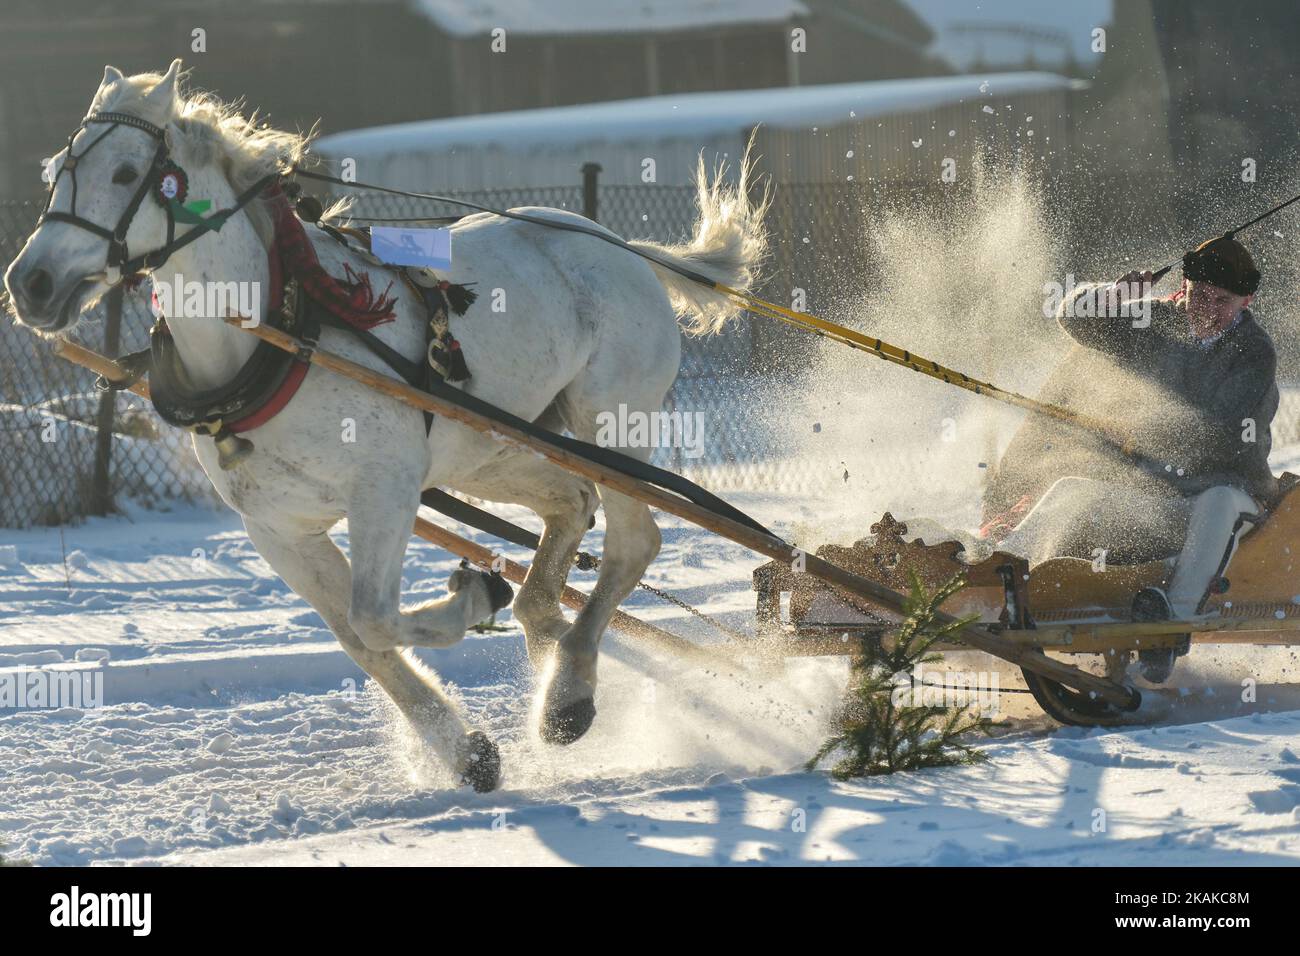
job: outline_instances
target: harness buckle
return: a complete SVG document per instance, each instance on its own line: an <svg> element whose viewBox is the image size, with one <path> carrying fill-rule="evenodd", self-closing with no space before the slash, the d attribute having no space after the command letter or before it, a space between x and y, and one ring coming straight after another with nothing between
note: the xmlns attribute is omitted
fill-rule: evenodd
<svg viewBox="0 0 1300 956"><path fill-rule="evenodd" d="M294 354L294 360L310 365L314 353L318 346L319 332L315 337L304 333L294 338L297 348Z"/></svg>
<svg viewBox="0 0 1300 956"><path fill-rule="evenodd" d="M441 338L436 335L429 340L426 355L427 363L440 378L445 379L449 370L448 365L438 360L445 352Z"/></svg>

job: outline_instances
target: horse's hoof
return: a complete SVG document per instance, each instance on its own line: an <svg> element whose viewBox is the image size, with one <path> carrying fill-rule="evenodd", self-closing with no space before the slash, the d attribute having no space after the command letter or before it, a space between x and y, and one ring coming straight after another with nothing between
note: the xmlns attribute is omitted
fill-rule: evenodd
<svg viewBox="0 0 1300 956"><path fill-rule="evenodd" d="M499 750L495 743L482 731L473 731L468 736L468 754L465 767L462 773L462 782L470 785L477 792L483 793L495 790L499 783L501 762Z"/></svg>
<svg viewBox="0 0 1300 956"><path fill-rule="evenodd" d="M593 698L585 697L555 711L544 712L539 730L540 737L545 743L559 745L568 745L582 737L592 725L596 712Z"/></svg>
<svg viewBox="0 0 1300 956"><path fill-rule="evenodd" d="M493 613L503 609L511 604L514 596L514 591L512 587L499 572L494 571L486 575L490 600L492 605Z"/></svg>
<svg viewBox="0 0 1300 956"><path fill-rule="evenodd" d="M481 579L485 585L493 614L509 605L513 601L514 591L510 584L497 572L490 573L471 569L466 562L462 561L461 567L454 571L448 580L447 587L449 592L454 593L459 591L471 581Z"/></svg>

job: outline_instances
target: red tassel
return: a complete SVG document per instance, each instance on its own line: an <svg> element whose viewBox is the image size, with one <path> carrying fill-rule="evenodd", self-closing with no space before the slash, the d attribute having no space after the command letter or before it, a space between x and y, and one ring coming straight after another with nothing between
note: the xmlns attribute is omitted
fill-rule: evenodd
<svg viewBox="0 0 1300 956"><path fill-rule="evenodd" d="M388 294L393 286L391 280L384 293L376 296L371 286L369 272L357 273L346 262L344 266L346 279L339 283L347 297L349 309L359 327L366 328L394 318L392 309L396 299Z"/></svg>

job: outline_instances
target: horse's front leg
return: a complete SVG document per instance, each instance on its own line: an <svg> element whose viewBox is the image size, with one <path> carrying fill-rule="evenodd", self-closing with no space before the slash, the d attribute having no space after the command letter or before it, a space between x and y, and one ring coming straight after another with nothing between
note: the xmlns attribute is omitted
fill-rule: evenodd
<svg viewBox="0 0 1300 956"><path fill-rule="evenodd" d="M417 487L403 492L382 481L353 496L348 513L349 536L352 567L351 600L348 621L352 630L369 650L384 651L406 646L448 647L462 640L468 628L508 605L513 595L508 583L472 569L456 570L448 581L449 597L432 600L405 612L399 609L403 561L419 504Z"/></svg>
<svg viewBox="0 0 1300 956"><path fill-rule="evenodd" d="M489 791L497 786L500 761L495 745L482 731L470 731L441 687L436 676L404 650L374 650L366 646L349 625L349 597L353 577L346 558L326 533L327 525L305 526L290 522L271 524L245 518L245 525L252 543L277 574L318 612L349 655L369 675L376 680L420 734L459 776L479 791Z"/></svg>

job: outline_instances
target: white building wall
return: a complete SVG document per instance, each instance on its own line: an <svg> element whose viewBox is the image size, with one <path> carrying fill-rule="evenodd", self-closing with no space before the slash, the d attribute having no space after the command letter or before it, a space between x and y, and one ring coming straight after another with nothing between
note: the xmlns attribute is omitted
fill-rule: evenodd
<svg viewBox="0 0 1300 956"><path fill-rule="evenodd" d="M357 180L399 188L438 192L578 184L583 163L600 163L602 184L640 185L644 160L654 159L656 184L681 185L690 182L701 151L707 163L738 157L751 130L759 125L758 154L776 182L831 182L872 177L928 178L946 155L971 155L978 144L1020 137L1032 153L1061 144L1069 129L1070 92L1079 84L1051 74L1023 73L685 95L456 118L346 132L323 138L315 151L329 160L355 159Z"/></svg>

